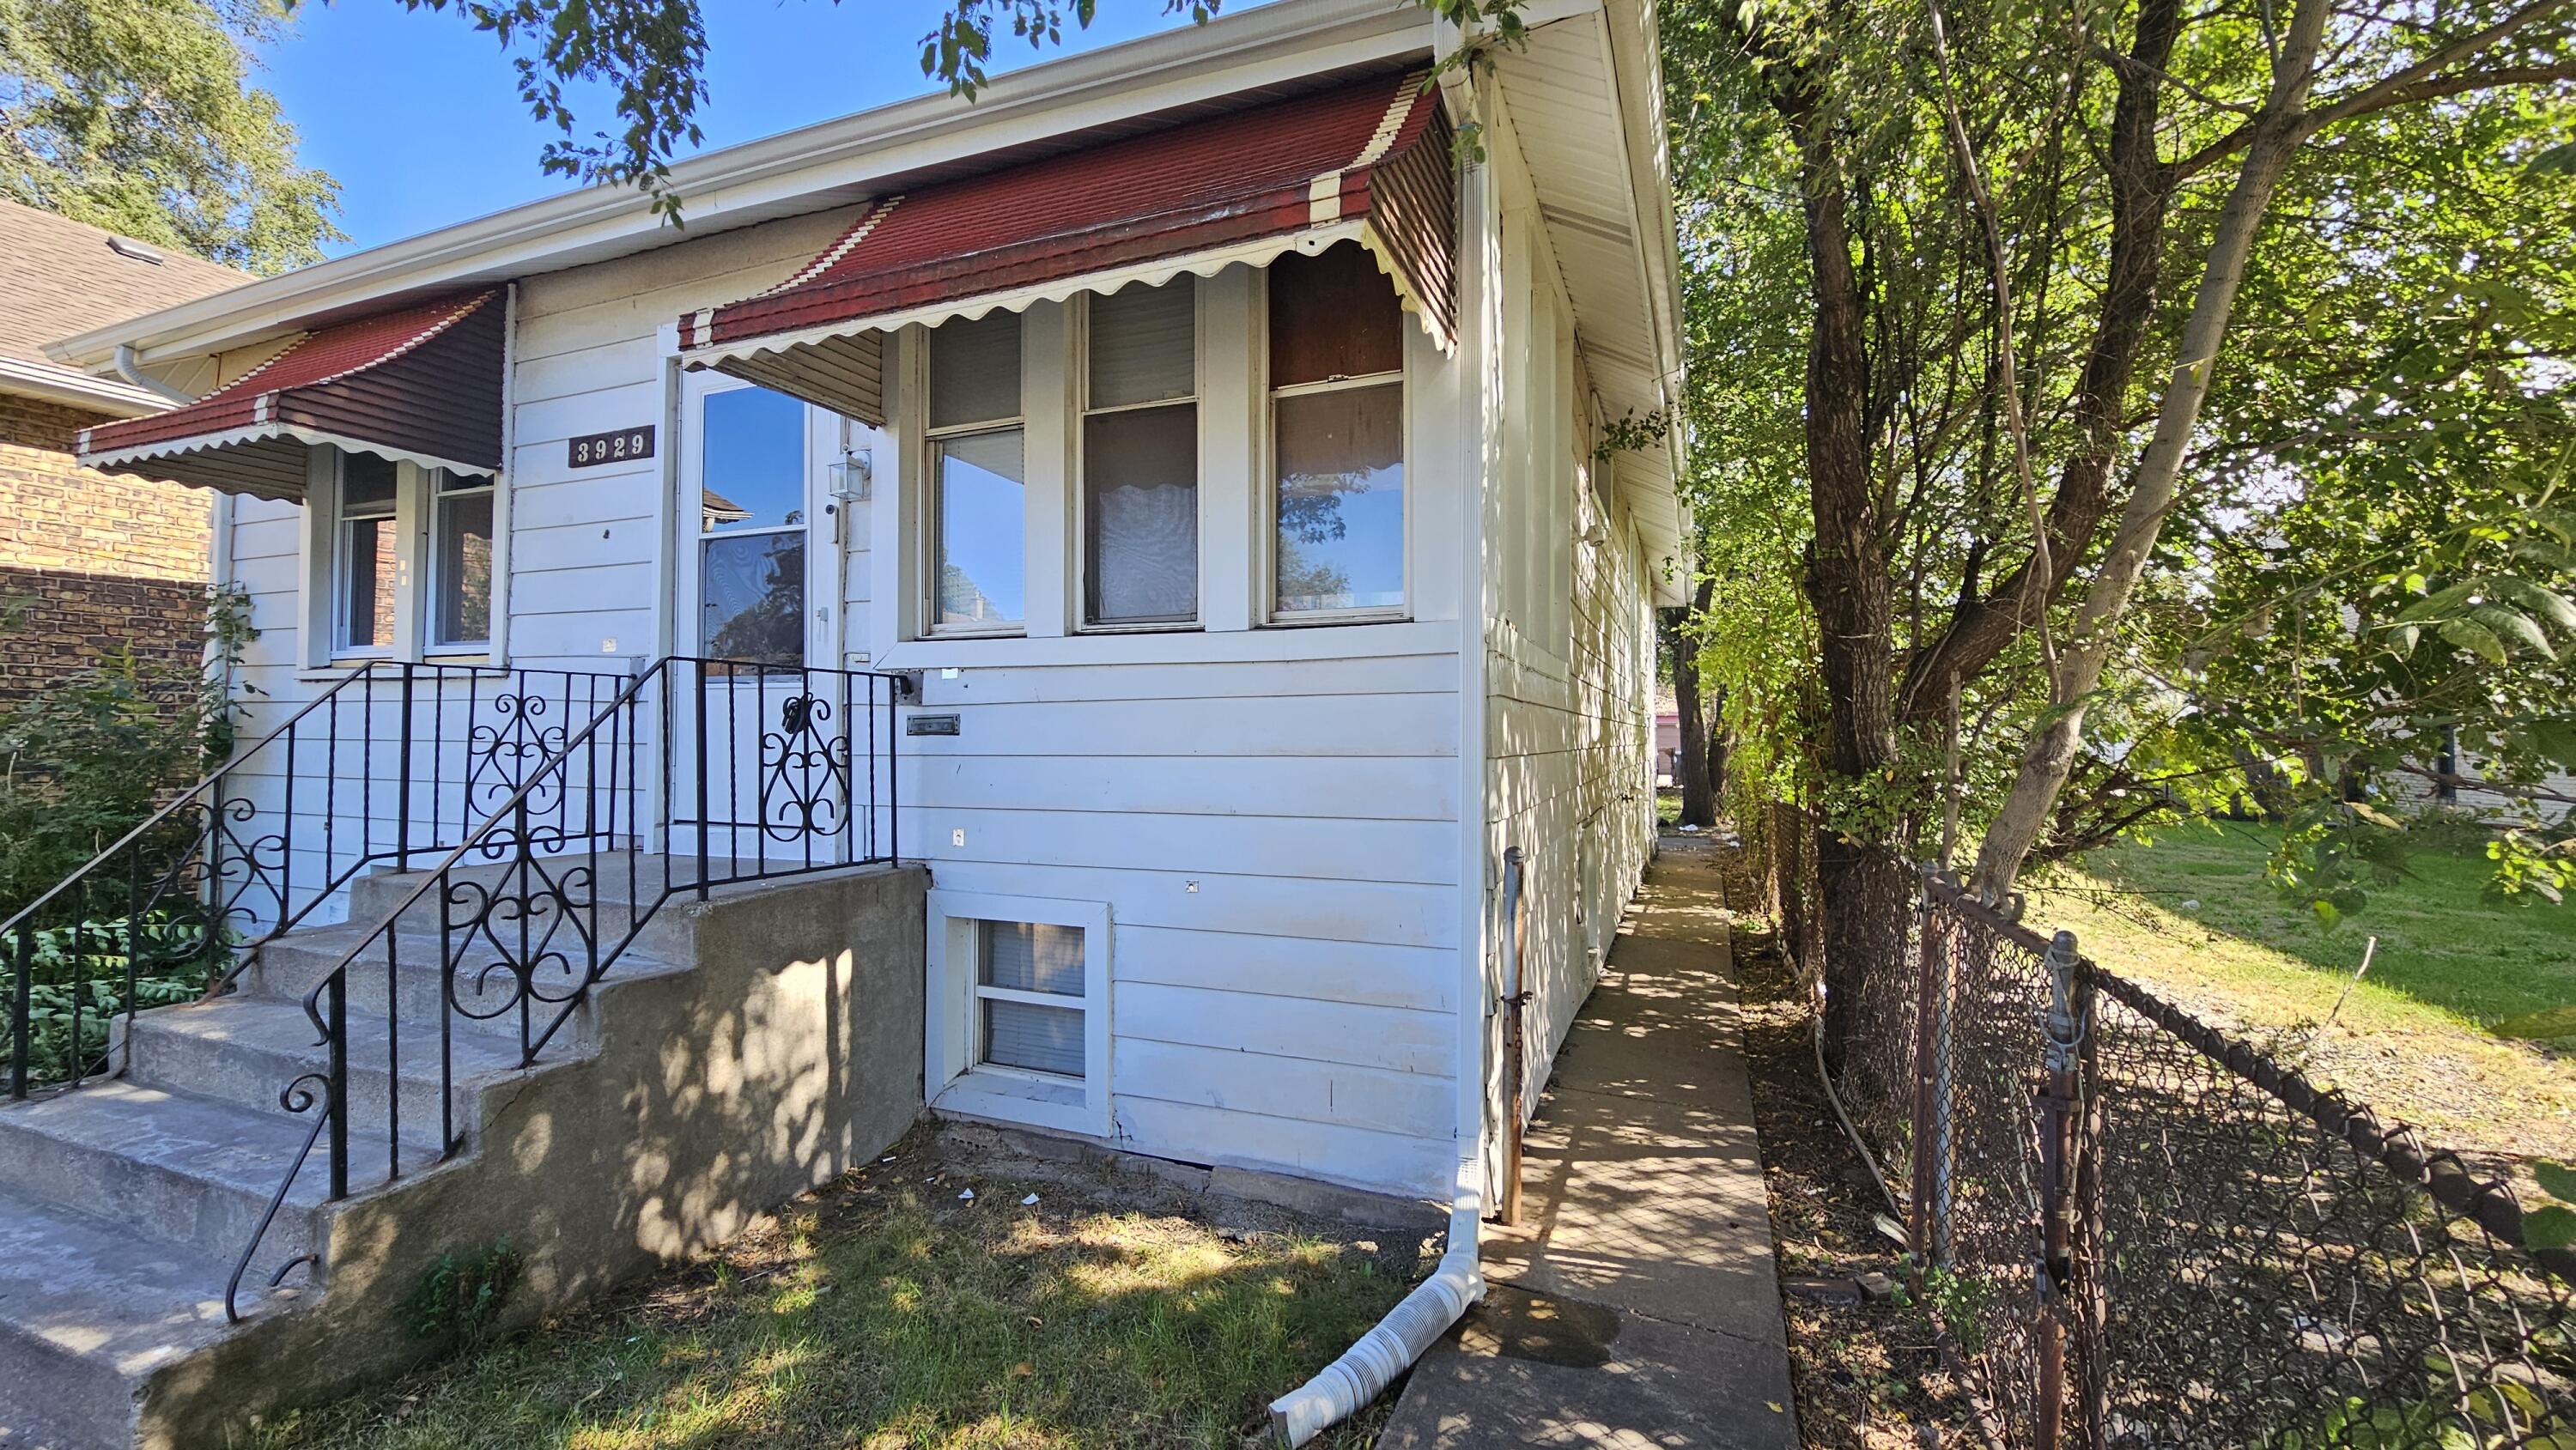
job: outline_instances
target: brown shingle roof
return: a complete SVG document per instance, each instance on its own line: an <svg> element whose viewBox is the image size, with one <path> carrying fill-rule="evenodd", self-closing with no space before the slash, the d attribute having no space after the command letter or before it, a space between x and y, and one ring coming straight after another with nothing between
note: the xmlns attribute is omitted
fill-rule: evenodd
<svg viewBox="0 0 2576 1450"><path fill-rule="evenodd" d="M163 259L157 263L121 254L110 246L111 233L0 198L0 282L0 356L45 362L43 344L246 283L253 276L161 246L148 249Z"/></svg>

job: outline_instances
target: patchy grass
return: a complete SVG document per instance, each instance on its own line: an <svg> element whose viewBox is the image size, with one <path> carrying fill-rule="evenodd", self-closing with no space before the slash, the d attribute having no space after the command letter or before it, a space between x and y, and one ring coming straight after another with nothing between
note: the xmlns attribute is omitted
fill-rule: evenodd
<svg viewBox="0 0 2576 1450"><path fill-rule="evenodd" d="M2576 1065L2556 1051L2493 1038L2484 1027L2508 1016L2576 1000L2576 909L2502 906L2481 899L2487 864L2480 855L2427 849L2412 857L2410 880L2374 891L2367 909L2331 932L2277 894L2263 874L2278 833L2234 822L2180 828L2154 843L2101 850L2033 891L2028 917L2036 926L2072 928L2089 955L2269 1048L2316 1079L2419 1126L2436 1143L2485 1154L2576 1157ZM2375 933L2380 942L2369 972L2329 1029L2319 1032Z"/></svg>
<svg viewBox="0 0 2576 1450"><path fill-rule="evenodd" d="M988 1175L923 1134L896 1157L795 1206L780 1223L610 1305L567 1317L413 1376L386 1391L264 1426L261 1443L276 1450L715 1450L719 1447L938 1447L942 1450L1236 1446L1262 1426L1266 1403L1334 1358L1408 1290L1424 1265L1422 1242L1241 1207L1263 1226L1221 1231L1158 1202L1073 1179L1062 1165L1014 1161ZM1371 1441L1383 1409L1319 1443L1354 1447Z"/></svg>

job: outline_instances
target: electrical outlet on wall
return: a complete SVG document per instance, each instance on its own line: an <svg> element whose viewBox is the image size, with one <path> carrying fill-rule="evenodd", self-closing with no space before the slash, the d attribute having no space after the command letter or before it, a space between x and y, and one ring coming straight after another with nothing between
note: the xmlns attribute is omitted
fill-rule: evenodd
<svg viewBox="0 0 2576 1450"><path fill-rule="evenodd" d="M966 845L967 835L965 828L955 828L952 832L952 845L956 847L962 847Z"/></svg>

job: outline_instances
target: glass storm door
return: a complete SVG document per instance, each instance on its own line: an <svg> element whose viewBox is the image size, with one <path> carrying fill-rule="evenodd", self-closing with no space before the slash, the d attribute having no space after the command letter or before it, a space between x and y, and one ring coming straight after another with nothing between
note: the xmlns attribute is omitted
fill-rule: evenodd
<svg viewBox="0 0 2576 1450"><path fill-rule="evenodd" d="M839 578L835 532L813 526L829 503L830 462L839 457L840 419L788 395L713 374L693 373L684 376L679 479L674 654L667 687L674 749L670 807L673 853L708 852L712 869L760 857L837 858L847 848L847 832L831 833L846 756L839 675L823 673L839 663Z"/></svg>

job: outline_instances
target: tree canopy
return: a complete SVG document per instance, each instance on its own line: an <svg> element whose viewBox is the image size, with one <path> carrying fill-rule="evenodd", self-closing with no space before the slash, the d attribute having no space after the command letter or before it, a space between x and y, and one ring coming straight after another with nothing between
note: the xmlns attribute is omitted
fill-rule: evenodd
<svg viewBox="0 0 2576 1450"><path fill-rule="evenodd" d="M1683 0L1664 14L1692 354L1693 494L1717 587L1700 631L1739 739L1775 764L1741 786L1814 807L1829 900L1904 900L1836 876L1982 845L1980 886L1999 894L2022 868L2153 820L2269 792L2302 818L2280 870L2331 918L2388 859L2369 794L2460 730L2503 785L2576 760L2565 665L2576 654L2569 528L2576 186L2554 166L2576 129L2568 6L2555 0L2457 5L2141 0ZM1865 963L1902 923L1876 920L1827 955Z"/></svg>
<svg viewBox="0 0 2576 1450"><path fill-rule="evenodd" d="M295 164L296 134L271 94L250 84L251 46L276 36L287 18L283 0L0 0L0 195L131 237L255 271L274 272L318 261L324 244L341 236L332 221L340 188L328 175Z"/></svg>

